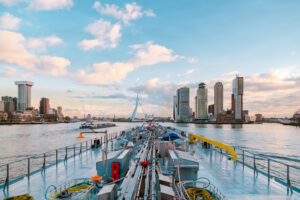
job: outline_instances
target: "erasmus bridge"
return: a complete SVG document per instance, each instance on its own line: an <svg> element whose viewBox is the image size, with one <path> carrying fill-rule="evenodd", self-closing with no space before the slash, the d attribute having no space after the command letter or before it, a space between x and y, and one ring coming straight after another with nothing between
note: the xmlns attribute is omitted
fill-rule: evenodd
<svg viewBox="0 0 300 200"><path fill-rule="evenodd" d="M145 117L146 119L148 115L146 114L145 113L143 109L142 104L141 105L140 100L138 94L137 94L135 107L131 116L131 121L134 122L138 122L147 121L145 120L137 120L135 119L137 110L138 110L139 105L140 106L144 115L145 115Z"/></svg>

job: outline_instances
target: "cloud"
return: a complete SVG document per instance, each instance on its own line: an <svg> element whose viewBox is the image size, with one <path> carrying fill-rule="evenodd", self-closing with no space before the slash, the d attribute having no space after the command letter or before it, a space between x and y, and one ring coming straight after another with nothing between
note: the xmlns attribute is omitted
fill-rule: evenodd
<svg viewBox="0 0 300 200"><path fill-rule="evenodd" d="M88 85L105 85L117 83L122 81L126 77L128 73L140 67L145 66L149 66L157 64L163 62L172 62L176 60L180 55L173 55L173 50L167 48L163 46L157 44L153 44L153 42L146 42L148 43L129 46L134 50L134 57L124 62L117 62L113 63L109 62L105 62L93 64L91 70L88 69L84 70L79 70L78 73L73 76L73 78Z"/></svg>
<svg viewBox="0 0 300 200"><path fill-rule="evenodd" d="M135 97L133 97L127 96L121 93L113 93L115 94L107 95L89 95L79 96L75 96L72 98L83 99L122 99L131 100L135 100Z"/></svg>
<svg viewBox="0 0 300 200"><path fill-rule="evenodd" d="M64 42L61 39L55 36L48 36L50 37L34 38L29 38L27 42L27 48L35 50L39 52L46 52L47 50L47 46L52 46L61 44Z"/></svg>
<svg viewBox="0 0 300 200"><path fill-rule="evenodd" d="M32 0L29 4L28 8L35 10L43 10L47 11L54 10L65 9L69 9L74 5L72 0Z"/></svg>
<svg viewBox="0 0 300 200"><path fill-rule="evenodd" d="M5 70L2 74L1 72L0 75L2 77L12 77L17 75L17 71L14 67L8 66L3 67L5 68Z"/></svg>
<svg viewBox="0 0 300 200"><path fill-rule="evenodd" d="M42 74L54 76L58 76L65 75L67 71L67 67L70 65L70 61L68 59L60 57L45 55L40 57L28 51L26 46L27 42L25 38L22 34L14 32L8 31L0 31L0 61L11 64L14 64L24 68L27 72L32 73Z"/></svg>
<svg viewBox="0 0 300 200"><path fill-rule="evenodd" d="M103 5L99 2L97 0L94 4L93 8L97 10L101 15L104 15L111 16L117 19L122 20L124 24L130 24L128 23L132 20L135 20L142 17L143 15L150 16L155 16L155 15L152 10L142 11L142 7L137 5L135 2L125 4L125 8L119 8L117 5L113 4L107 4Z"/></svg>
<svg viewBox="0 0 300 200"><path fill-rule="evenodd" d="M181 74L179 73L176 75L179 77L185 77L185 78L191 74L196 70L192 68L192 69L187 70L186 72Z"/></svg>
<svg viewBox="0 0 300 200"><path fill-rule="evenodd" d="M7 12L5 12L0 19L0 27L1 29L14 30L18 30L21 22L21 19L14 16Z"/></svg>
<svg viewBox="0 0 300 200"><path fill-rule="evenodd" d="M189 69L185 74L187 75L191 74L196 70L193 69Z"/></svg>
<svg viewBox="0 0 300 200"><path fill-rule="evenodd" d="M117 23L115 24L111 24L110 22L99 19L99 20L93 23L88 25L85 29L85 31L95 37L94 39L88 40L86 39L82 41L78 44L80 48L81 49L87 51L85 50L90 50L100 46L100 47L105 48L113 48L117 47L117 44L121 37L122 36L121 31L121 25Z"/></svg>
<svg viewBox="0 0 300 200"><path fill-rule="evenodd" d="M15 64L21 66L22 66L28 69L32 69L35 67L34 64L36 62L37 58L35 55L27 51L25 47L26 40L22 34L14 32L8 31L0 31L0 60L4 61L11 64Z"/></svg>
<svg viewBox="0 0 300 200"><path fill-rule="evenodd" d="M199 62L198 61L198 59L192 57L188 57L190 58L187 58L187 61L192 64Z"/></svg>
<svg viewBox="0 0 300 200"><path fill-rule="evenodd" d="M67 74L67 68L71 63L68 59L60 57L52 56L43 56L39 58L39 63L36 64L36 71L41 74L49 75L54 76L62 76Z"/></svg>
<svg viewBox="0 0 300 200"><path fill-rule="evenodd" d="M27 0L0 0L0 4L1 3L7 6L12 6L20 2L23 2Z"/></svg>

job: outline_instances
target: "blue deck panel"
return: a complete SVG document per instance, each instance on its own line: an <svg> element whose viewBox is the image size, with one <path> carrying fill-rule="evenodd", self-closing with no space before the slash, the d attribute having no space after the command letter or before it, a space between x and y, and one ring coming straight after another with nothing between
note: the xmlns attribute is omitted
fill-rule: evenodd
<svg viewBox="0 0 300 200"><path fill-rule="evenodd" d="M257 200L268 199L300 199L300 195L295 192L292 197L287 195L287 190L285 186L273 181L268 182L267 177L259 173L258 176L255 176L252 169L245 166L244 169L241 163L234 164L232 160L228 160L227 157L217 152L200 148L195 148L195 155L199 160L199 168L198 177L206 177L229 199L253 199ZM96 162L101 159L101 149L96 150L88 150L87 152L83 152L81 156L78 155L74 158L69 158L67 164L61 162L46 169L45 175L42 175L40 171L32 175L29 182L26 177L22 180L14 183L9 186L9 196L20 195L20 194L29 193L37 200L44 199L45 191L49 185L60 185L66 181L77 178L87 178L96 175ZM1 188L0 195L0 199L4 198L3 190Z"/></svg>
<svg viewBox="0 0 300 200"><path fill-rule="evenodd" d="M300 193L294 192L292 196L289 196L287 192L287 187L271 179L269 183L267 177L261 173L255 174L253 169L245 166L244 169L242 163L237 163L235 164L232 160L228 160L227 156L225 156L216 151L199 148L197 148L195 152L195 156L199 159L199 165L198 177L205 177L209 179L211 183L217 187L228 199L251 199L260 200L273 199L277 200L292 199L300 199Z"/></svg>
<svg viewBox="0 0 300 200"><path fill-rule="evenodd" d="M66 163L62 162L58 163L58 166L54 165L46 169L45 176L40 171L30 176L30 182L26 177L22 180L9 185L9 193L7 194L3 193L3 189L1 189L0 195L0 199L9 196L13 196L22 194L27 193L31 194L36 200L40 200L45 199L44 197L46 189L51 185L60 185L65 182L69 180L80 178L88 178L96 175L96 162L101 159L101 149L95 150L88 150L80 155L81 156L77 155L68 159Z"/></svg>

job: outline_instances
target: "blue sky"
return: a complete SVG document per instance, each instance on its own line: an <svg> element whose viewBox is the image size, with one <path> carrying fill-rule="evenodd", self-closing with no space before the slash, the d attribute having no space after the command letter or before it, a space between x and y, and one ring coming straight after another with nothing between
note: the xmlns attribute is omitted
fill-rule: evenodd
<svg viewBox="0 0 300 200"><path fill-rule="evenodd" d="M49 97L52 108L62 105L67 115L81 115L89 113L100 116L111 116L115 114L121 116L129 116L133 109L136 91L140 91L144 112L171 117L172 105L172 96L178 87L187 86L191 88L191 107L193 108L193 98L198 82L205 82L209 90L209 104L213 101L213 84L218 81L223 81L225 88L225 107L230 108L231 81L236 73L245 77L245 107L253 115L259 112L267 116L290 116L299 108L300 74L300 36L300 1L253 0L245 1L206 1L202 0L192 1L141 1L43 0L0 0L0 95L18 95L14 80L29 80L34 82L33 92L33 105L37 107L40 97ZM139 113L143 112L140 108Z"/></svg>

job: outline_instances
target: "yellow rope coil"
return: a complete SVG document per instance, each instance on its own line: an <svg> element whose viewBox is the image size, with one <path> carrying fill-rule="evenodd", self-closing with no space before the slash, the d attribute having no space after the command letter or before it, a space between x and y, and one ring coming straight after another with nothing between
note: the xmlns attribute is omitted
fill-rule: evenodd
<svg viewBox="0 0 300 200"><path fill-rule="evenodd" d="M189 196L192 200L197 200L197 197L201 197L205 200L218 200L212 196L208 191L202 188L189 188L188 187L187 192Z"/></svg>

